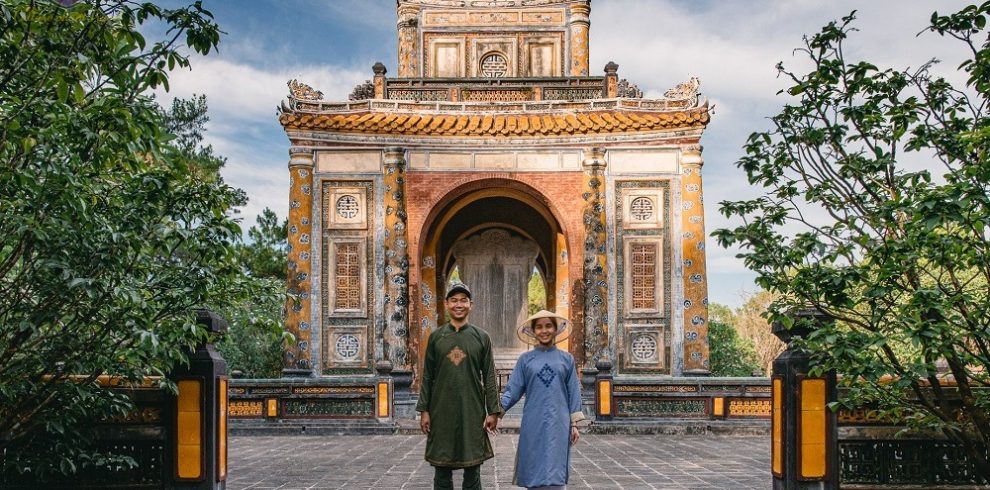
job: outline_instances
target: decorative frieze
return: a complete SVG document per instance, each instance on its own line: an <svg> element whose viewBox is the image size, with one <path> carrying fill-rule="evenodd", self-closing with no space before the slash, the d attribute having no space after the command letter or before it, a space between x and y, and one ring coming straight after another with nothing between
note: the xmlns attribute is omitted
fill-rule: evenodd
<svg viewBox="0 0 990 490"><path fill-rule="evenodd" d="M374 400L370 399L343 399L339 400L333 399L284 399L282 403L282 413L284 417L289 418L349 417L374 417Z"/></svg>
<svg viewBox="0 0 990 490"><path fill-rule="evenodd" d="M695 385L671 384L660 384L656 385L615 385L613 391L617 393L697 393L699 388Z"/></svg>
<svg viewBox="0 0 990 490"><path fill-rule="evenodd" d="M252 400L232 401L234 400L228 402L228 416L231 417L260 418L263 414L263 400Z"/></svg>
<svg viewBox="0 0 990 490"><path fill-rule="evenodd" d="M744 398L733 398L729 400L728 414L730 418L734 417L743 418L764 418L769 419L771 415L772 404L770 399L766 398L757 399L755 398L750 399Z"/></svg>
<svg viewBox="0 0 990 490"><path fill-rule="evenodd" d="M707 399L666 399L644 398L616 398L615 402L617 408L616 417L649 417L672 418L703 418L708 416Z"/></svg>

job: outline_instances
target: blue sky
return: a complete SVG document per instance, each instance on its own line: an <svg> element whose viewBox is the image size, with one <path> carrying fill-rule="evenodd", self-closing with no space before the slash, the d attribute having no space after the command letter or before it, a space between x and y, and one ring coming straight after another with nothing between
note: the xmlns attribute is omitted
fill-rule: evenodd
<svg viewBox="0 0 990 490"><path fill-rule="evenodd" d="M869 60L881 67L913 68L934 57L944 61L937 68L960 85L965 79L954 72L965 53L955 44L930 33L919 35L934 10L948 13L966 4L958 1L835 1L593 0L591 15L591 74L600 74L608 60L619 63L619 75L638 85L648 97L660 97L665 90L696 75L701 81L701 92L716 106L712 121L703 137L707 231L732 225L718 213L718 202L757 194L734 164L743 154L742 147L749 133L768 128L768 119L789 99L776 93L786 86L774 69L779 60L795 70L807 65L792 52L801 44L802 35L815 33L825 24L858 9L857 33L847 42L849 57ZM393 75L396 70L395 0L204 0L225 32L218 53L192 59L192 70L172 73L170 93L158 95L166 103L172 98L206 94L210 108L207 141L229 161L223 172L226 181L245 190L251 201L242 211L246 230L263 208L270 207L283 218L287 211L287 140L276 119L276 108L287 92L286 81L295 77L323 92L327 99L345 100L354 85L372 77L371 65L381 60ZM756 291L753 278L732 250L721 249L709 236L708 257L710 300L732 306L741 304L745 295Z"/></svg>

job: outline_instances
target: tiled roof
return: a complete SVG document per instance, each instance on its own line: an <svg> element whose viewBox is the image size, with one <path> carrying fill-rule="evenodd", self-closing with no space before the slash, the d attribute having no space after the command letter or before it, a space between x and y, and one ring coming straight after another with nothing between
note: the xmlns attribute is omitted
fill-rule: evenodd
<svg viewBox="0 0 990 490"><path fill-rule="evenodd" d="M568 113L470 114L367 112L343 114L282 113L279 120L286 129L331 131L330 132L419 136L459 136L524 137L645 132L685 128L704 127L709 121L709 111L706 105L678 111L661 111L657 112L613 110Z"/></svg>

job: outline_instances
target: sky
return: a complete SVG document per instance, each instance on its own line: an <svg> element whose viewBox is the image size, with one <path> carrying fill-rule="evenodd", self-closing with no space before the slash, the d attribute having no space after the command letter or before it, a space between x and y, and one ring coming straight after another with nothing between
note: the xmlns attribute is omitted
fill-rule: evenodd
<svg viewBox="0 0 990 490"><path fill-rule="evenodd" d="M965 79L955 70L966 54L958 43L924 31L933 11L948 13L961 9L966 2L906 0L835 1L789 0L593 0L591 14L590 64L592 75L602 75L607 61L619 63L619 77L638 85L646 97L658 98L671 87L696 75L701 81L701 93L714 105L714 114L702 138L707 231L737 225L718 213L718 202L759 195L761 190L748 185L744 172L736 167L748 134L770 128L768 119L792 99L777 92L789 85L777 75L777 62L801 73L809 66L794 49L801 46L802 38L857 9L856 31L846 43L848 58L867 60L882 68L905 69L938 58L936 71L961 86ZM227 183L245 190L250 200L241 211L245 231L266 206L285 218L288 206L288 140L277 121L276 108L287 93L286 81L295 78L323 92L326 100L345 100L354 86L372 77L372 64L381 60L393 75L397 70L395 0L203 0L224 32L218 52L205 57L193 56L191 69L174 72L170 78L171 92L157 95L167 105L171 98L206 94L209 108L206 142L229 160L222 172ZM735 250L724 249L708 237L709 301L737 307L758 288Z"/></svg>

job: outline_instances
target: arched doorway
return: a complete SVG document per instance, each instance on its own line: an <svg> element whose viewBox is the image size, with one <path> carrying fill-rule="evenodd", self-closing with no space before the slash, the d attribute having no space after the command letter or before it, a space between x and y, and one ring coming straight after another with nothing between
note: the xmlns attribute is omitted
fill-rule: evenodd
<svg viewBox="0 0 990 490"><path fill-rule="evenodd" d="M546 306L568 315L567 291L569 282L567 245L566 234L550 203L538 191L516 181L496 180L486 187L473 182L469 189L454 190L431 211L423 229L420 251L420 278L425 289L435 292L435 300L423 314L422 346L431 329L446 320L442 301L450 275L456 269L460 278L475 293L471 322L488 331L492 338L498 368L507 369L512 367L516 359L527 347L515 337L515 327L527 314L527 298L528 284L535 270L545 281Z"/></svg>

